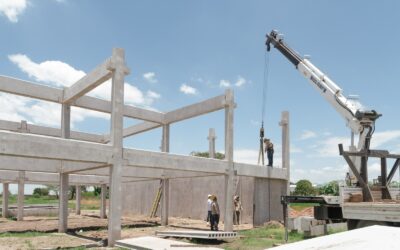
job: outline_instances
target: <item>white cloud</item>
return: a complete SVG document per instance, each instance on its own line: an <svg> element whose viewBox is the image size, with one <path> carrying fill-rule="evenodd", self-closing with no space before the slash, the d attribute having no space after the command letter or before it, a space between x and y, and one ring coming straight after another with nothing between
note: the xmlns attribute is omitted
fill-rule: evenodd
<svg viewBox="0 0 400 250"><path fill-rule="evenodd" d="M384 144L397 139L400 138L400 130L393 130L391 131L375 132L372 137L371 146L371 147L376 148L380 147Z"/></svg>
<svg viewBox="0 0 400 250"><path fill-rule="evenodd" d="M344 145L346 151L350 143L350 137L327 137L310 147L316 150L308 156L315 157L336 157L339 155L338 146L340 143ZM391 131L375 132L372 138L371 144L371 148L379 149L386 144L400 138L400 130L389 130Z"/></svg>
<svg viewBox="0 0 400 250"><path fill-rule="evenodd" d="M247 80L241 76L238 76L238 78L236 82L235 81L235 86L240 87L248 82L247 81Z"/></svg>
<svg viewBox="0 0 400 250"><path fill-rule="evenodd" d="M316 150L308 156L315 157L338 157L339 155L338 144L342 144L349 143L350 139L349 137L328 137L330 138L325 138L321 141L317 142L317 144L312 147ZM346 148L346 146L343 147Z"/></svg>
<svg viewBox="0 0 400 250"><path fill-rule="evenodd" d="M0 95L0 103L4 108L0 112L0 118L15 121L26 120L38 124L53 126L59 126L60 122L60 105L53 103L44 102L16 96L9 96L7 93ZM85 72L78 70L63 62L59 61L46 61L39 63L33 62L30 58L25 55L19 54L14 55L10 55L9 59L31 78L51 86L64 87L70 86L85 75ZM149 90L146 94L134 86L125 82L124 87L124 93L125 103L144 107L148 108L155 100L160 98L159 94ZM107 119L110 115L84 109L74 108L71 117L71 126L74 126L74 123L82 121L87 117L94 117ZM110 79L88 93L88 95L108 100L111 98L111 81Z"/></svg>
<svg viewBox="0 0 400 250"><path fill-rule="evenodd" d="M257 164L258 159L259 151L251 149L239 149L234 151L234 161L237 162L252 164Z"/></svg>
<svg viewBox="0 0 400 250"><path fill-rule="evenodd" d="M160 94L149 90L146 95L150 98L157 99L158 99L162 96Z"/></svg>
<svg viewBox="0 0 400 250"><path fill-rule="evenodd" d="M155 77L155 73L153 72L148 72L143 74L143 78L150 83L157 83L158 81Z"/></svg>
<svg viewBox="0 0 400 250"><path fill-rule="evenodd" d="M227 88L231 86L231 83L227 80L220 80L219 86L223 88Z"/></svg>
<svg viewBox="0 0 400 250"><path fill-rule="evenodd" d="M85 72L78 70L63 62L59 61L45 61L41 63L35 63L29 58L25 55L21 54L15 54L8 56L10 61L17 65L23 72L28 74L29 77L41 82L51 85L62 86L69 86L84 76Z"/></svg>
<svg viewBox="0 0 400 250"><path fill-rule="evenodd" d="M318 135L314 132L309 130L304 130L302 134L300 136L300 140L303 140L313 138L317 136Z"/></svg>
<svg viewBox="0 0 400 250"><path fill-rule="evenodd" d="M26 8L28 4L28 0L0 0L0 12L1 14L6 16L9 20L10 21L14 23L18 22L18 16L23 13Z"/></svg>
<svg viewBox="0 0 400 250"><path fill-rule="evenodd" d="M290 153L302 153L303 152L302 148L300 148L294 145L290 145Z"/></svg>
<svg viewBox="0 0 400 250"><path fill-rule="evenodd" d="M292 166L291 173L291 182L296 182L302 179L310 180L314 184L323 184L335 180L344 180L346 172L348 172L348 166L344 164L340 164L342 165L332 166L328 165L320 167L310 168L305 169L304 167Z"/></svg>
<svg viewBox="0 0 400 250"><path fill-rule="evenodd" d="M186 84L182 84L180 88L180 91L185 94L196 95L198 93L197 89Z"/></svg>

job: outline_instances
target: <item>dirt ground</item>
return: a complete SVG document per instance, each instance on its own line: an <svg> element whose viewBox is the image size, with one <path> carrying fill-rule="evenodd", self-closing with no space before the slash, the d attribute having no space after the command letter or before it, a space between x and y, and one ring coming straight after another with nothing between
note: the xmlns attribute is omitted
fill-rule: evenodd
<svg viewBox="0 0 400 250"><path fill-rule="evenodd" d="M24 217L24 221L16 221L0 218L0 233L8 233L37 232L50 233L48 234L31 237L22 237L17 235L9 237L0 237L0 243L1 249L48 249L65 248L82 246L99 247L94 249L107 249L100 247L106 244L107 234L107 219L99 219L99 211L89 210L83 210L81 215L70 214L68 218L68 234L62 234L56 233L58 228L58 221L57 217ZM124 216L122 219L122 239L146 236L154 236L156 231L189 230L210 230L205 221L183 218L169 218L169 226L160 226L160 218L154 218L151 219L145 216L135 216ZM311 207L298 211L289 209L289 217L308 216L313 216L313 208ZM252 228L251 224L234 225L234 230L243 230ZM223 228L223 223L220 223L220 228Z"/></svg>
<svg viewBox="0 0 400 250"><path fill-rule="evenodd" d="M0 237L0 243L1 249L50 249L81 246L85 245L96 246L100 246L106 242L107 234L107 219L100 219L98 216L98 211L82 211L82 215L76 215L71 213L68 218L68 234L64 234L52 233L41 236L29 237L13 237ZM122 230L122 239L144 236L154 236L156 231L186 230L210 230L205 221L182 218L169 218L169 225L165 227L160 225L160 219L156 218L150 219L144 216L124 216L122 220L123 229ZM27 232L31 231L44 232L56 232L58 227L57 223L58 221L56 217L25 217L23 221L14 221L0 218L0 233L11 232ZM253 228L251 224L234 225L234 230L241 230ZM223 223L220 223L220 228L223 228Z"/></svg>
<svg viewBox="0 0 400 250"><path fill-rule="evenodd" d="M288 213L290 218L294 218L302 216L309 216L313 217L314 215L314 207L307 207L307 208L300 210L302 211L297 211L293 209L289 208L289 209Z"/></svg>

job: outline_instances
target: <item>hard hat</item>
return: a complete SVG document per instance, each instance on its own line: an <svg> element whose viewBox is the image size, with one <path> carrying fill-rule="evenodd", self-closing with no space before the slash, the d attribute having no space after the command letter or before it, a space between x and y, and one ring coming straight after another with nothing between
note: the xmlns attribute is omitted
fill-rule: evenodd
<svg viewBox="0 0 400 250"><path fill-rule="evenodd" d="M208 194L208 198L212 197L212 195L210 194Z"/></svg>

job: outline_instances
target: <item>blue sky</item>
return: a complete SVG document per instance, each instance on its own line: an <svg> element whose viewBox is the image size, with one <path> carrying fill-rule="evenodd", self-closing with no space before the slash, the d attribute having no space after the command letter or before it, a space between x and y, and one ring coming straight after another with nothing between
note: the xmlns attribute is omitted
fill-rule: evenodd
<svg viewBox="0 0 400 250"><path fill-rule="evenodd" d="M233 87L238 107L235 111L235 160L244 162L257 163L258 141L261 113L265 47L265 34L276 28L283 33L288 44L301 54L311 55L311 61L330 76L347 94L358 94L364 105L383 114L377 123L373 147L400 152L398 114L399 101L397 94L400 88L398 82L400 43L400 3L395 1L196 1L148 1L0 0L0 26L2 41L0 45L0 74L58 87L68 86L109 57L114 46L124 48L131 74L126 77L126 104L162 111L168 111L222 94L227 86ZM317 183L344 178L347 167L337 152L337 143L349 144L350 133L344 121L282 55L273 49L270 56L265 122L266 134L275 142L275 162L280 165L281 129L278 124L282 110L290 111L292 182L305 178ZM186 155L193 151L206 151L208 147L207 135L209 127L215 127L217 135L217 151L223 151L223 110L212 114L171 125L171 152ZM19 121L23 119L31 123L59 127L60 106L8 95L0 94L0 119ZM72 122L73 130L107 134L109 127L108 115L74 108ZM125 146L158 151L162 132L158 129L125 140ZM110 92L106 84L89 94L107 99ZM376 178L379 169L376 161L371 161L370 178ZM139 122L127 118L125 126Z"/></svg>

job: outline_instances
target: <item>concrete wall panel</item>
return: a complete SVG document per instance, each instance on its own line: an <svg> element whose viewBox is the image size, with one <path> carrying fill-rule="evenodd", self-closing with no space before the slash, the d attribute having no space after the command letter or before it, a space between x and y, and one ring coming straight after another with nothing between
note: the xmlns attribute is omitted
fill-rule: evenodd
<svg viewBox="0 0 400 250"><path fill-rule="evenodd" d="M207 194L213 194L217 195L221 213L222 220L225 206L224 201L224 189L225 181L224 176L213 176L211 177L203 177L179 179L170 179L170 187L169 216L199 219L205 220L207 212ZM286 192L286 181L278 180L271 180L260 178L244 177L240 177L236 194L240 196L243 208L242 214L241 223L253 223L253 203L256 204L256 210L255 219L258 225L260 225L269 220L282 220L282 207L280 203L280 196ZM158 180L153 181L129 183L123 184L123 210L124 214L148 215L150 214L152 204L158 190L160 184Z"/></svg>

